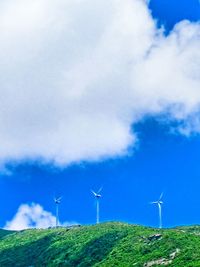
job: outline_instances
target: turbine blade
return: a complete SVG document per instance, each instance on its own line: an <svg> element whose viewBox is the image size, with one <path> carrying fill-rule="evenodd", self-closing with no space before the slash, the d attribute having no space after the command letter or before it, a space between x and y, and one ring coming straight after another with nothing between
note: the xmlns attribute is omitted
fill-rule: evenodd
<svg viewBox="0 0 200 267"><path fill-rule="evenodd" d="M97 195L92 189L91 191L94 195L95 197Z"/></svg>
<svg viewBox="0 0 200 267"><path fill-rule="evenodd" d="M160 196L159 201L161 200L163 196L163 191Z"/></svg>
<svg viewBox="0 0 200 267"><path fill-rule="evenodd" d="M98 194L102 191L103 187L103 185L97 192Z"/></svg>

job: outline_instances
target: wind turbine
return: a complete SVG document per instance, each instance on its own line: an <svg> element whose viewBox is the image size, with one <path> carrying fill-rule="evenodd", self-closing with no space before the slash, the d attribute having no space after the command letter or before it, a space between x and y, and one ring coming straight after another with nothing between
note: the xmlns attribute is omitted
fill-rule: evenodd
<svg viewBox="0 0 200 267"><path fill-rule="evenodd" d="M59 205L61 202L62 197L58 197L56 198L55 196L54 200L56 207L56 227L58 227L59 223Z"/></svg>
<svg viewBox="0 0 200 267"><path fill-rule="evenodd" d="M159 215L159 227L161 230L162 226L162 207L163 201L162 200L163 194L162 192L158 200L150 203L150 204L154 204L158 205Z"/></svg>
<svg viewBox="0 0 200 267"><path fill-rule="evenodd" d="M101 197L102 197L100 193L102 189L102 187L96 192L95 193L92 189L91 191L93 194L96 200L96 223L99 224L99 201Z"/></svg>

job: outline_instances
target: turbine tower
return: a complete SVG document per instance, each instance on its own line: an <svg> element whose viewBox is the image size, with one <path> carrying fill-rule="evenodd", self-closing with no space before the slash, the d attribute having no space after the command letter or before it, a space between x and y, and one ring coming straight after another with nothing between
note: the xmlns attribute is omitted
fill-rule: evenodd
<svg viewBox="0 0 200 267"><path fill-rule="evenodd" d="M162 226L162 207L163 201L162 200L163 194L162 192L158 200L153 202L150 203L152 204L154 204L158 205L159 215L159 227L161 230Z"/></svg>
<svg viewBox="0 0 200 267"><path fill-rule="evenodd" d="M99 201L101 197L102 197L100 193L102 189L102 187L96 192L95 193L92 189L91 191L93 194L96 200L96 223L99 224Z"/></svg>
<svg viewBox="0 0 200 267"><path fill-rule="evenodd" d="M54 198L54 200L56 207L56 229L59 225L59 205L61 202L61 198L63 197L56 197L58 198Z"/></svg>

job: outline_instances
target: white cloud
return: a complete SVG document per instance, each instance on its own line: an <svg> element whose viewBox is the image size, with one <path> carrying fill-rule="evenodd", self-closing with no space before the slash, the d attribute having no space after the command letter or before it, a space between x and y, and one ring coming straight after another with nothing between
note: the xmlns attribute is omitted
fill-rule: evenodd
<svg viewBox="0 0 200 267"><path fill-rule="evenodd" d="M51 161L58 165L64 165L84 160L96 160L125 154L130 146L134 146L137 141L136 134L131 132L131 125L137 122L144 116L148 114L156 114L168 112L172 118L186 120L189 126L192 117L192 130L199 132L200 127L193 122L200 123L194 119L198 114L200 99L200 24L186 21L177 24L171 33L166 37L156 26L147 7L147 1L137 0L56 0L2 0L0 4L0 146L0 161L30 159L39 158L47 162Z"/></svg>
<svg viewBox="0 0 200 267"><path fill-rule="evenodd" d="M14 216L11 221L6 222L6 225L3 227L8 230L20 230L32 228L42 228L55 227L56 221L56 217L50 212L45 210L41 205L36 203L31 203L33 204L21 204L18 209L16 214ZM78 223L74 221L67 221L63 222L59 222L59 225L67 227L68 226L77 225Z"/></svg>
<svg viewBox="0 0 200 267"><path fill-rule="evenodd" d="M31 205L25 204L20 205L20 206L16 214L11 221L7 222L4 228L8 230L19 230L31 228L46 228L50 227L55 226L55 224L56 218L49 212L44 210L42 206L38 204L32 203Z"/></svg>

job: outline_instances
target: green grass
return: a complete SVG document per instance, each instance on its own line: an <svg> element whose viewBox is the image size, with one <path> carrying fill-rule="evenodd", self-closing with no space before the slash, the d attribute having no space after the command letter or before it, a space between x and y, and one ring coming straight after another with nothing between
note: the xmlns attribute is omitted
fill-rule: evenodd
<svg viewBox="0 0 200 267"><path fill-rule="evenodd" d="M13 232L2 230L0 232L0 266L18 266L23 267L50 266L67 266L71 267L75 266L84 267L97 266L111 267L117 266L121 267L132 266L140 267L149 265L156 267L161 266L161 260L169 266L180 267L200 267L200 226L183 227L179 227L172 229L166 229L160 230L146 227L114 222L116 223L107 223L91 226L83 226L70 229L64 228L40 230L33 229L17 232Z"/></svg>

